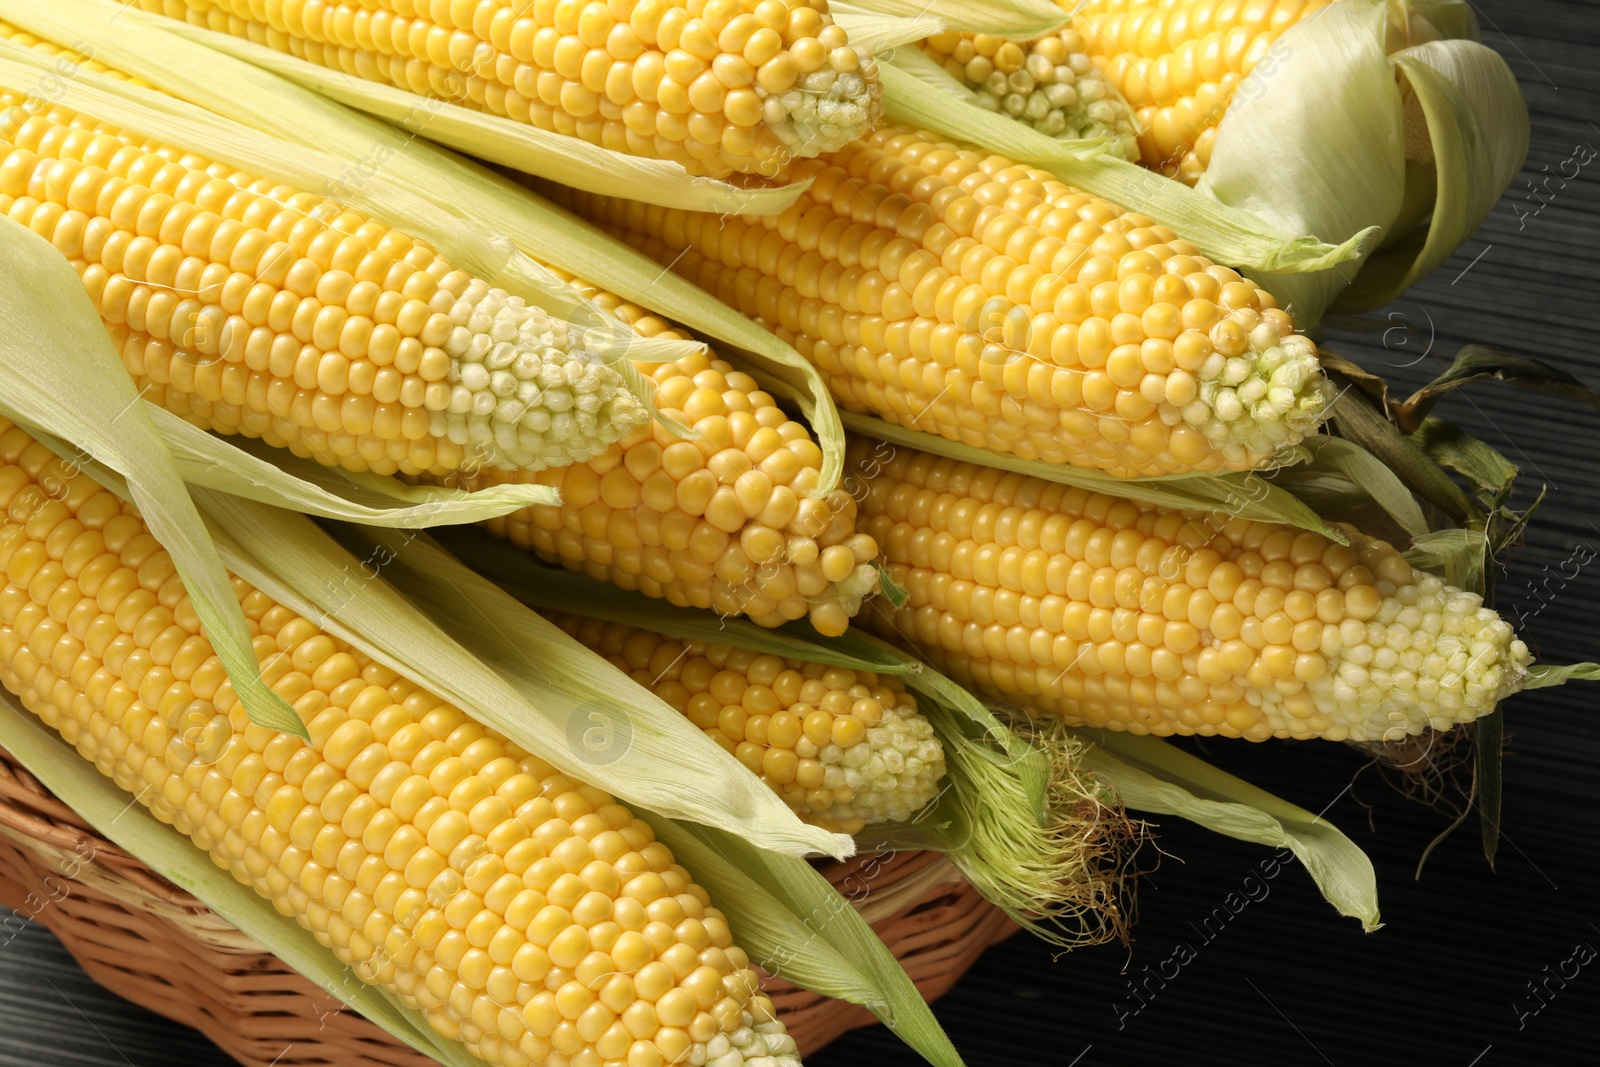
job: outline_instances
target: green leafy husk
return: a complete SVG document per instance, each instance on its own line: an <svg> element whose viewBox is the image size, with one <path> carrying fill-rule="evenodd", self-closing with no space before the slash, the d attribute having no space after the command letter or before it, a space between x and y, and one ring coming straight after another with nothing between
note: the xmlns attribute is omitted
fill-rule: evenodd
<svg viewBox="0 0 1600 1067"><path fill-rule="evenodd" d="M818 852L842 858L854 850L852 839L804 824L741 765L660 700L639 694L611 665L477 576L421 534L370 527L340 527L358 549L351 553L305 517L207 490L195 491L230 570L266 594L557 766L633 805L674 817L726 827L763 847L790 854ZM592 726L605 734L589 744Z"/></svg>
<svg viewBox="0 0 1600 1067"><path fill-rule="evenodd" d="M1116 854L1127 833L1123 819L1106 804L1102 789L1078 771L1083 744L1071 735L1046 727L1017 729L1000 719L972 694L926 664L855 627L839 638L823 638L802 623L769 630L738 618L722 618L643 597L568 571L532 564L523 552L475 531L440 531L439 541L500 587L537 610L572 612L689 641L701 641L896 677L917 695L919 708L935 727L945 751L948 778L939 796L910 823L868 828L856 836L860 850L932 849L945 853L981 893L1034 933L1062 947L1105 939L1121 930Z"/></svg>
<svg viewBox="0 0 1600 1067"><path fill-rule="evenodd" d="M305 728L291 708L262 682L247 626L227 576L177 469L161 444L160 434L116 354L79 279L64 258L46 240L8 219L0 222L0 276L7 280L0 292L0 412L28 430L72 443L59 447L70 463L76 455L108 467L126 479L128 496L139 508L153 535L166 547L191 596L193 607L253 722L305 737Z"/></svg>
<svg viewBox="0 0 1600 1067"><path fill-rule="evenodd" d="M1585 662L1565 665L1535 664L1529 667L1522 689L1529 690L1561 685L1573 680L1600 681L1600 663Z"/></svg>
<svg viewBox="0 0 1600 1067"><path fill-rule="evenodd" d="M1213 475L1177 475L1125 480L1099 471L1021 458L1014 455L994 452L849 411L840 413L847 429L896 445L964 462L993 467L1101 493L1175 509L1222 514L1228 517L1280 523L1315 532L1343 544L1348 540L1337 528L1328 526L1310 507L1257 472ZM1308 454L1301 450L1289 450L1284 457L1285 463L1301 461Z"/></svg>
<svg viewBox="0 0 1600 1067"><path fill-rule="evenodd" d="M1427 417L1411 436L1412 441L1440 466L1460 474L1470 482L1479 497L1491 501L1507 496L1519 471L1501 453L1454 425L1437 418Z"/></svg>
<svg viewBox="0 0 1600 1067"><path fill-rule="evenodd" d="M1332 382L1342 387L1339 397L1332 406L1330 417L1341 436L1354 442L1375 456L1399 477L1404 485L1457 521L1464 521L1478 512L1477 508L1458 485L1408 436L1402 433L1389 419L1382 401L1360 386L1360 369L1337 357L1325 353L1322 366Z"/></svg>
<svg viewBox="0 0 1600 1067"><path fill-rule="evenodd" d="M942 23L945 29L1032 40L1065 26L1070 14L1068 8L1052 0L943 0L935 6L923 0L842 0L828 5L834 17L849 29L848 19L859 12L910 20L932 16ZM851 44L860 44L852 31Z"/></svg>
<svg viewBox="0 0 1600 1067"><path fill-rule="evenodd" d="M1132 809L1181 817L1229 837L1292 850L1306 867L1324 896L1342 915L1357 918L1368 933L1380 928L1374 867L1363 851L1322 817L1285 801L1152 736L1080 728L1076 731L1095 742L1085 761L1085 768L1114 787L1125 804Z"/></svg>
<svg viewBox="0 0 1600 1067"><path fill-rule="evenodd" d="M502 175L392 125L330 101L282 77L205 45L234 39L189 28L195 40L176 35L177 23L103 0L66 0L48 5L0 0L0 16L69 49L87 45L99 60L185 100L282 139L326 152L341 162L318 187L335 199L383 174L449 213L465 213L494 232L507 235L522 251L646 308L672 308L672 318L753 358L801 407L825 455L816 494L832 492L842 471L843 432L834 403L816 368L788 345L688 281L664 270L648 257ZM575 324L603 329L608 349L637 360L679 359L681 342L659 342L642 339L586 301L572 313ZM709 208L720 213L747 209L742 200L722 198Z"/></svg>
<svg viewBox="0 0 1600 1067"><path fill-rule="evenodd" d="M1360 445L1346 439L1323 436L1303 442L1313 455L1311 467L1332 469L1339 472L1365 496L1377 504L1413 538L1420 537L1428 531L1426 518L1410 491L1388 466Z"/></svg>
<svg viewBox="0 0 1600 1067"><path fill-rule="evenodd" d="M446 1040L433 1031L421 1013L407 1008L385 990L364 983L306 930L212 862L211 857L135 802L9 694L0 689L0 744L57 797L103 835L172 883L190 893L216 913L330 995L420 1054L448 1067L482 1067L459 1043Z"/></svg>
<svg viewBox="0 0 1600 1067"><path fill-rule="evenodd" d="M943 18L930 13L923 13L910 17L891 15L830 3L830 13L836 23L845 30L852 45L865 48L876 56L944 31L950 27Z"/></svg>
<svg viewBox="0 0 1600 1067"><path fill-rule="evenodd" d="M1476 381L1491 380L1584 403L1600 411L1600 395L1569 373L1551 364L1486 345L1468 344L1459 350L1450 367L1432 381L1395 406L1395 417L1401 429L1409 433L1419 429L1437 401L1443 396Z"/></svg>
<svg viewBox="0 0 1600 1067"><path fill-rule="evenodd" d="M1300 235L1308 231L1280 228L1106 152L1104 140L1074 141L1051 138L1005 116L985 110L938 86L941 82L956 85L946 72L919 48L896 49L891 62L879 63L886 113L895 120L940 133L1049 171L1070 185L1134 209L1161 224L1167 225L1213 260L1256 272L1291 273L1324 271L1357 257L1377 232L1376 227L1342 238L1336 245Z"/></svg>
<svg viewBox="0 0 1600 1067"><path fill-rule="evenodd" d="M1470 529L1444 529L1413 536L1412 546L1403 553L1404 558L1415 567L1433 574L1460 589L1480 591L1484 588L1486 567L1490 560L1490 543L1482 531Z"/></svg>

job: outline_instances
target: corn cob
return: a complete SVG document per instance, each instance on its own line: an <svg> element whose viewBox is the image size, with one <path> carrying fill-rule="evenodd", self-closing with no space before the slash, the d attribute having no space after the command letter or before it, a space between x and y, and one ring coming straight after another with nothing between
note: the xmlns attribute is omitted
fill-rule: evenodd
<svg viewBox="0 0 1600 1067"><path fill-rule="evenodd" d="M533 473L484 471L470 485L532 480L561 491L561 505L529 507L485 523L491 531L549 561L681 606L710 608L724 615L746 614L761 625L773 626L808 616L820 633L839 635L877 583L875 544L855 530L855 502L840 489L822 500L809 498L819 476L822 454L801 423L789 419L749 376L703 353L667 364L635 364L656 383L659 410L698 431L698 438L683 440L658 423L640 428L592 461ZM647 311L558 271L598 304L646 337L687 337Z"/></svg>
<svg viewBox="0 0 1600 1067"><path fill-rule="evenodd" d="M647 419L646 411L578 330L450 265L426 245L320 196L291 189L132 135L34 98L0 90L0 211L52 241L79 272L131 374L147 398L207 429L242 434L355 470L443 473L480 465L535 468L593 457Z"/></svg>
<svg viewBox="0 0 1600 1067"><path fill-rule="evenodd" d="M552 187L551 193L772 330L818 365L840 405L978 447L1129 476L1256 467L1313 429L1329 396L1312 345L1268 295L1230 269L1211 264L1169 229L1062 184L1047 173L901 129L885 128L824 159L795 162L784 176L813 181L806 193L781 216L760 218L685 212Z"/></svg>
<svg viewBox="0 0 1600 1067"><path fill-rule="evenodd" d="M894 679L705 642L676 640L644 629L564 613L551 615L551 620L682 713L759 776L805 820L836 832L855 834L869 824L908 821L935 798L944 770L943 750L928 720L918 712L915 700Z"/></svg>
<svg viewBox="0 0 1600 1067"><path fill-rule="evenodd" d="M898 610L879 605L865 615L886 636L914 647L952 676L998 698L1054 713L1072 722L1152 734L1388 740L1476 719L1520 686L1529 650L1481 599L1415 570L1391 545L1350 531L1349 548L1314 533L1230 517L1173 511L856 439L846 466L861 478L861 525L882 545L892 576L910 597Z"/></svg>
<svg viewBox="0 0 1600 1067"><path fill-rule="evenodd" d="M1030 42L1018 42L991 35L953 32L940 33L921 42L924 50L937 59L949 74L972 90L979 105L1026 123L1045 135L1064 138L1114 138L1131 145L1139 130L1131 108L1100 71L1089 54L1083 37L1077 30L1068 27Z"/></svg>
<svg viewBox="0 0 1600 1067"><path fill-rule="evenodd" d="M719 912L645 825L604 792L574 780L235 579L265 679L304 717L312 742L250 724L200 628L169 558L132 509L9 423L0 421L0 567L0 681L110 778L327 945L366 982L380 984L423 1013L436 1030L492 1064L691 1064L795 1067L794 1049Z"/></svg>
<svg viewBox="0 0 1600 1067"><path fill-rule="evenodd" d="M249 0L138 0L138 7L252 41L349 74L457 103L626 153L675 161L696 173L721 176L733 171L771 172L787 158L836 149L872 127L880 111L875 64L830 18L825 0L540 0L513 4L503 0L424 4L411 0L285 0L281 5Z"/></svg>

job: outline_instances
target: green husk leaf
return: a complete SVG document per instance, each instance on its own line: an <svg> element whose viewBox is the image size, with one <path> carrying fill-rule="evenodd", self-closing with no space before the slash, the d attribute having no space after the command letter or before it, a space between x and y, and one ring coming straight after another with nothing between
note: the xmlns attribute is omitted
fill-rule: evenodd
<svg viewBox="0 0 1600 1067"><path fill-rule="evenodd" d="M760 849L721 829L646 816L657 836L712 895L729 919L738 941L764 969L797 985L866 1007L934 1067L960 1067L962 1060L899 962L850 904L808 863Z"/></svg>
<svg viewBox="0 0 1600 1067"><path fill-rule="evenodd" d="M435 1033L420 1012L407 1008L385 990L363 983L352 969L344 966L306 930L210 860L210 856L138 804L17 702L13 695L0 690L0 745L18 759L37 779L99 832L163 877L196 897L207 907L334 998L419 1053L449 1067L482 1067L463 1047Z"/></svg>
<svg viewBox="0 0 1600 1067"><path fill-rule="evenodd" d="M810 423L825 458L816 493L823 496L835 489L842 470L843 432L834 403L816 368L788 345L688 281L664 270L648 257L511 180L401 129L333 102L272 73L170 32L175 22L102 0L66 0L48 5L0 0L5 19L67 47L86 44L101 60L181 98L278 137L330 153L343 162L319 187L337 200L349 189L366 185L370 175L385 174L446 211L467 211L483 225L512 239L521 250L641 306L672 309L672 318L703 334L735 346L784 383ZM617 341L608 347L635 359L679 357L617 325L605 324L606 333ZM582 326L595 325L598 309L586 301L571 320ZM712 209L722 213L741 209L739 202L719 200ZM216 40L197 30L201 40Z"/></svg>
<svg viewBox="0 0 1600 1067"><path fill-rule="evenodd" d="M1340 438L1322 436L1303 442L1313 453L1313 463L1327 466L1338 471L1376 503L1413 538L1421 537L1429 528L1422 510L1407 488L1389 467L1370 452L1354 442Z"/></svg>
<svg viewBox="0 0 1600 1067"><path fill-rule="evenodd" d="M1600 394L1563 369L1544 362L1486 345L1470 344L1463 346L1448 369L1395 407L1395 416L1402 430L1412 432L1421 425L1440 397L1476 381L1491 380L1588 404L1600 411Z"/></svg>
<svg viewBox="0 0 1600 1067"><path fill-rule="evenodd" d="M886 113L894 120L940 133L1049 171L1070 185L1131 208L1175 230L1213 260L1254 272L1297 273L1323 271L1358 257L1377 232L1376 226L1341 238L1339 244L1328 244L1315 237L1297 236L1310 231L1277 228L1246 211L1228 205L1106 152L1105 141L1070 141L1049 137L1009 118L960 101L954 94L934 87L933 74L950 83L948 74L919 49L897 49L891 62L879 63Z"/></svg>
<svg viewBox="0 0 1600 1067"><path fill-rule="evenodd" d="M890 604L896 608L902 607L909 598L909 592L898 585L894 580L891 572L887 565L880 559L875 559L874 564L879 576L879 591Z"/></svg>
<svg viewBox="0 0 1600 1067"><path fill-rule="evenodd" d="M1359 919L1367 933L1380 928L1374 867L1363 851L1333 826L1318 816L1237 778L1154 737L1080 728L1078 733L1096 742L1085 757L1084 767L1113 786L1130 809L1176 815L1229 837L1292 850L1305 866L1330 904L1343 915Z"/></svg>
<svg viewBox="0 0 1600 1067"><path fill-rule="evenodd" d="M225 442L146 400L145 407L183 479L188 483L317 517L403 528L472 523L507 514L528 505L559 505L560 493L552 487L535 484L505 484L469 492L445 486L408 485L394 478L350 471L304 459L249 438L235 437Z"/></svg>
<svg viewBox="0 0 1600 1067"><path fill-rule="evenodd" d="M1573 680L1590 681L1600 681L1600 663L1583 662L1574 664L1557 665L1547 664L1535 664L1528 667L1522 686L1523 691L1561 685Z"/></svg>
<svg viewBox="0 0 1600 1067"><path fill-rule="evenodd" d="M1408 488L1458 521L1463 521L1475 513L1475 507L1462 489L1409 437L1401 432L1376 405L1375 401L1361 388L1349 388L1350 381L1324 361L1324 370L1335 384L1345 386L1331 408L1331 419L1341 435L1361 446L1392 470Z"/></svg>
<svg viewBox="0 0 1600 1067"><path fill-rule="evenodd" d="M1080 746L1075 738L1050 728L1002 720L972 694L930 666L856 627L839 638L823 638L802 623L768 630L741 618L718 619L708 613L652 600L572 572L533 563L522 552L475 530L438 531L438 541L509 593L536 610L566 612L579 605L584 616L647 629L681 640L711 642L759 652L895 677L916 694L920 710L931 720L944 746L949 777L939 797L910 824L870 828L857 835L858 848L933 849L944 852L983 895L1038 935L1063 946L1092 939L1105 927L1116 928L1115 878L1099 872L1123 838L1121 818L1105 809L1098 788L1079 773ZM1088 918L1103 911L1108 917L1099 925Z"/></svg>
<svg viewBox="0 0 1600 1067"><path fill-rule="evenodd" d="M304 737L306 729L292 709L262 682L247 626L228 579L173 461L73 269L48 241L8 219L0 224L0 276L8 281L0 291L0 412L28 429L63 439L83 455L117 472L153 534L170 553L202 625L253 722Z"/></svg>
<svg viewBox="0 0 1600 1067"><path fill-rule="evenodd" d="M1402 554L1413 566L1442 578L1449 584L1464 590L1482 590L1490 554L1490 543L1482 531L1470 529L1444 529L1415 536L1411 547Z"/></svg>
<svg viewBox="0 0 1600 1067"><path fill-rule="evenodd" d="M1320 518L1309 506L1256 472L1213 475L1177 475L1125 480L1099 471L1024 459L1010 454L998 453L852 412L840 412L847 429L899 446L943 456L962 462L980 464L1106 494L1183 510L1217 513L1232 517L1285 524L1316 532L1344 544L1348 538ZM1301 451L1290 451L1285 461L1298 461L1306 455Z"/></svg>
<svg viewBox="0 0 1600 1067"><path fill-rule="evenodd" d="M1503 795L1504 711L1498 705L1494 711L1476 720L1473 725L1474 765L1474 800L1479 813L1480 838L1484 855L1492 869L1499 842Z"/></svg>
<svg viewBox="0 0 1600 1067"><path fill-rule="evenodd" d="M858 13L868 13L910 20L932 16L942 23L945 29L1024 39L1038 38L1059 29L1067 23L1070 13L1068 8L1051 0L941 0L936 6L924 0L845 0L828 5L834 17L849 29L846 19ZM860 45L852 30L850 43Z"/></svg>
<svg viewBox="0 0 1600 1067"><path fill-rule="evenodd" d="M1370 496L1358 486L1337 472L1309 467L1292 467L1278 470L1272 474L1272 482L1286 489L1321 515L1328 516L1347 514L1373 503Z"/></svg>
<svg viewBox="0 0 1600 1067"><path fill-rule="evenodd" d="M1499 452L1455 425L1433 417L1427 417L1411 436L1412 441L1440 466L1464 475L1482 498L1493 501L1508 493L1519 471Z"/></svg>
<svg viewBox="0 0 1600 1067"><path fill-rule="evenodd" d="M1446 261L1460 245L1477 230L1521 168L1529 147L1530 119L1515 76L1499 53L1473 40L1439 40L1395 52L1390 61L1402 71L1424 114L1434 165L1412 177L1431 186L1418 192L1418 197L1431 192L1432 209L1422 242L1408 240L1378 252L1337 302L1341 308L1362 309L1380 307L1393 301L1416 281Z"/></svg>
<svg viewBox="0 0 1600 1067"><path fill-rule="evenodd" d="M206 490L195 491L231 570L278 601L557 766L631 804L678 818L723 825L765 847L791 854L815 851L843 857L854 849L850 838L803 824L772 791L663 701L643 693L604 660L467 569L423 535L371 527L340 526L346 547L302 516Z"/></svg>
<svg viewBox="0 0 1600 1067"><path fill-rule="evenodd" d="M409 91L345 74L242 39L177 22L171 31L280 75L302 87L474 157L598 193L688 210L735 210L755 214L778 214L803 192L804 185L742 187L711 178L690 175L680 164L624 154L438 98L419 97ZM464 85L455 99L465 99Z"/></svg>

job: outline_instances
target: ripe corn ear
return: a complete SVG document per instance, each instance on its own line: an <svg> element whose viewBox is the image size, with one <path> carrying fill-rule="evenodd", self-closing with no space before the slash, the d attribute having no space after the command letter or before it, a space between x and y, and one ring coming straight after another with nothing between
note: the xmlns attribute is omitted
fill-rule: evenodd
<svg viewBox="0 0 1600 1067"><path fill-rule="evenodd" d="M149 399L207 429L256 437L330 464L381 473L438 474L479 466L535 469L593 457L648 419L645 409L579 331L450 264L427 245L324 197L288 188L120 130L35 98L0 90L0 212L49 239L81 275L127 368Z"/></svg>
<svg viewBox="0 0 1600 1067"><path fill-rule="evenodd" d="M254 0L138 0L139 8L233 35L360 78L382 82L587 141L618 152L677 161L695 173L721 177L734 170L771 174L785 159L836 149L871 128L881 110L875 64L830 18L825 0L565 0L511 4L501 0L423 4L402 0L292 0L264 5Z"/></svg>
<svg viewBox="0 0 1600 1067"><path fill-rule="evenodd" d="M547 560L679 605L713 609L723 615L746 615L766 627L807 617L822 634L841 634L877 582L875 543L855 530L856 504L843 490L813 500L823 454L802 423L789 419L752 378L706 353L668 363L636 365L655 382L657 408L699 434L683 440L658 423L641 427L593 460L534 473L485 471L467 481L474 486L515 481L544 483L561 491L561 505L529 507L485 523L488 529ZM686 337L655 315L581 281L568 278L592 300L646 337Z"/></svg>
<svg viewBox="0 0 1600 1067"><path fill-rule="evenodd" d="M0 568L0 681L107 776L312 933L365 981L383 986L481 1059L505 1067L581 1063L795 1067L799 1060L722 915L645 825L607 794L570 778L236 579L235 588L252 628L264 678L305 718L311 742L250 724L201 630L170 560L132 509L15 427L0 420Z"/></svg>
<svg viewBox="0 0 1600 1067"><path fill-rule="evenodd" d="M1047 173L899 128L885 127L834 154L790 165L786 177L813 182L792 207L776 217L729 217L675 210L552 187L549 192L775 332L818 365L841 406L989 450L1132 476L1254 468L1314 429L1330 396L1312 345L1264 290L1206 259L1167 227L1063 184Z"/></svg>
<svg viewBox="0 0 1600 1067"><path fill-rule="evenodd" d="M705 642L677 640L645 629L562 613L550 619L681 712L760 777L805 820L837 832L855 834L869 824L908 821L936 797L944 769L943 748L911 695L894 679Z"/></svg>
<svg viewBox="0 0 1600 1067"><path fill-rule="evenodd" d="M876 600L863 621L930 658L951 676L995 697L1052 712L1072 722L1142 733L1387 741L1476 719L1520 686L1530 654L1508 624L1473 595L1416 570L1390 545L1349 530L1350 548L1311 532L1229 517L1174 511L901 449L887 457L862 438L851 443L847 465L860 478L861 524L882 547L893 578L910 596L898 610Z"/></svg>

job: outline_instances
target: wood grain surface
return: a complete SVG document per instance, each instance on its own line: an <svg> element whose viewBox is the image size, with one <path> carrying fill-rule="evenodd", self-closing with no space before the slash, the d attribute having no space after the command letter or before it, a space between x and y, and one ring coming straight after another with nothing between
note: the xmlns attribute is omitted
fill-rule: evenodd
<svg viewBox="0 0 1600 1067"><path fill-rule="evenodd" d="M1162 826L1160 866L1144 881L1133 945L1105 946L1055 958L1045 945L1021 936L992 949L936 1009L970 1067L1093 1067L1161 1065L1495 1066L1600 1064L1600 957L1563 981L1579 944L1600 945L1600 685L1575 685L1519 695L1506 704L1503 840L1494 871L1484 862L1473 818L1435 851L1418 881L1418 856L1449 819L1400 796L1345 745L1190 743L1206 758L1330 819L1366 849L1377 867L1385 928L1369 936L1323 903L1303 871L1288 865L1219 931L1198 925L1271 854L1171 820ZM1474 0L1486 41L1507 57L1530 103L1533 132L1529 163L1483 228L1452 260L1375 319L1381 327L1410 320L1431 345L1394 330L1329 333L1329 346L1408 389L1437 375L1463 342L1488 342L1545 359L1600 386L1600 159L1535 202L1527 185L1554 173L1580 143L1600 147L1600 5L1570 0ZM1522 468L1525 496L1545 484L1550 494L1498 581L1500 609L1523 614L1522 633L1543 661L1600 660L1600 412L1489 383L1445 399L1436 411L1497 447ZM36 923L0 940L0 1067L225 1067L228 1061L202 1038L122 1001L90 982ZM914 1057L880 1026L846 1036L808 1061L815 1067L914 1063ZM1182 943L1194 956L1140 1005L1127 988L1170 959ZM1527 983L1544 984L1536 1001Z"/></svg>

